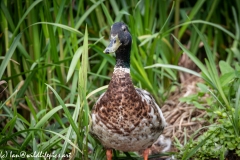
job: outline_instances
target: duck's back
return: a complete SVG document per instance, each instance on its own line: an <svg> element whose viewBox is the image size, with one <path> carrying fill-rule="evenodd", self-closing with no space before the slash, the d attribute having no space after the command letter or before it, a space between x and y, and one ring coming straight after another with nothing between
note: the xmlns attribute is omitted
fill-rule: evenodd
<svg viewBox="0 0 240 160"><path fill-rule="evenodd" d="M151 95L147 91L135 88L132 83L128 69L118 68L120 69L115 69L110 83L108 89L99 99L96 103L92 111L92 119L91 132L100 140L104 147L108 148L112 148L123 151L139 151L147 148L151 146L157 139L161 133L163 129L166 124L165 120L160 109Z"/></svg>

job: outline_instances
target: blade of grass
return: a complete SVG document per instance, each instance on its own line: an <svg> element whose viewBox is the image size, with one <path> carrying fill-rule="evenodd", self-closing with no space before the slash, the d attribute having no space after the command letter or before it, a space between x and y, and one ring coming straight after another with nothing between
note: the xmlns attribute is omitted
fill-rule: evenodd
<svg viewBox="0 0 240 160"><path fill-rule="evenodd" d="M6 54L5 58L4 59L1 64L0 69L0 79L2 79L3 74L10 60L10 59L15 51L16 47L17 47L18 43L19 42L22 35L21 33L17 35L14 40Z"/></svg>
<svg viewBox="0 0 240 160"><path fill-rule="evenodd" d="M37 0L33 2L29 7L30 8L27 8L26 12L24 14L18 22L17 27L15 29L12 37L16 37L15 36L17 33L19 28L22 23L26 18L30 11L38 4L43 0Z"/></svg>
<svg viewBox="0 0 240 160"><path fill-rule="evenodd" d="M105 15L108 22L108 26L109 24L111 26L113 23L113 21L109 12L105 5L102 3L101 6Z"/></svg>
<svg viewBox="0 0 240 160"><path fill-rule="evenodd" d="M89 8L88 9L81 17L77 22L75 26L75 29L77 29L81 26L83 22L87 17L97 6L101 4L104 0L100 0L100 1L94 3L94 5L93 5Z"/></svg>
<svg viewBox="0 0 240 160"><path fill-rule="evenodd" d="M78 95L78 97L75 109L73 115L73 119L76 124L79 116L80 106L80 98ZM63 145L61 150L60 155L64 155L64 153L65 153L68 146L68 143L70 142L66 141L65 141ZM70 139L72 137L72 133L73 131L72 126L69 126L68 130L66 136L65 134L66 139ZM64 157L59 158L61 159ZM74 148L73 150L75 150Z"/></svg>
<svg viewBox="0 0 240 160"><path fill-rule="evenodd" d="M4 0L2 0L1 3L1 8L2 14L6 17L1 18L4 19L5 19L12 30L16 29L15 28L15 26L12 19L11 15L8 10L6 5L4 4Z"/></svg>
<svg viewBox="0 0 240 160"><path fill-rule="evenodd" d="M79 135L79 131L76 125L76 124L73 119L71 114L61 98L58 94L50 85L46 84L49 89L50 87L50 89L54 94L59 102L63 109L65 114L66 114L66 116L68 119L70 124L73 128L77 135Z"/></svg>
<svg viewBox="0 0 240 160"><path fill-rule="evenodd" d="M75 124L72 119L72 117L67 108L65 107L76 106L72 104L67 104L65 105L62 100L61 100L59 96L54 89L50 87L52 86L47 85L57 96L61 102L61 103L59 104L64 104L64 108L62 105L60 106L58 106L52 109L45 115L44 115L34 127L34 129L38 129L42 127L46 122L48 122L49 119L53 117L53 115L59 111L61 109L62 109L67 112L69 113L66 114L68 118L69 116L71 120L68 120L72 122L70 124L73 126L75 125L75 127L73 127L75 130L73 131L77 130L77 133L79 131L75 128L77 128ZM25 148L31 139L31 134L29 134L25 139L20 149L20 150L24 150L22 149Z"/></svg>
<svg viewBox="0 0 240 160"><path fill-rule="evenodd" d="M104 85L106 86L103 86L94 90L95 91L90 92L86 97L86 99L90 98L91 96L99 92L108 88L108 85Z"/></svg>
<svg viewBox="0 0 240 160"><path fill-rule="evenodd" d="M211 79L212 83L216 84L217 88L217 89L219 92L222 98L225 103L227 109L231 110L230 104L229 103L223 91L218 74L217 68L214 61L213 57L213 53L212 55L211 50L206 40L203 35L198 29L195 25L193 25L198 34L200 38L204 44L204 47L206 51L207 55L210 65L208 69L212 71L210 73L209 75L213 77Z"/></svg>
<svg viewBox="0 0 240 160"><path fill-rule="evenodd" d="M176 40L178 44L181 48L191 59L200 69L208 78L209 79L211 80L211 78L206 68L202 62L194 55L188 50L187 49L186 47L182 45L180 41L173 35L172 35L175 40ZM206 79L205 79L205 80L209 81Z"/></svg>
<svg viewBox="0 0 240 160"><path fill-rule="evenodd" d="M146 69L148 69L160 67L174 69L188 73L189 73L198 77L202 78L201 74L198 73L194 71L184 67L178 66L167 64L154 64L154 65L143 67Z"/></svg>
<svg viewBox="0 0 240 160"><path fill-rule="evenodd" d="M29 26L29 27L40 24L45 24L54 26L59 27L63 29L67 30L73 33L78 35L83 36L83 34L79 31L76 29L63 24L56 23L46 22L38 22L36 23L35 23Z"/></svg>
<svg viewBox="0 0 240 160"><path fill-rule="evenodd" d="M199 11L202 7L205 1L206 0L199 0L201 1L197 1L193 8L191 10L190 14L188 16L187 21L191 21L194 17ZM178 36L179 34L178 38L181 39L181 38L189 25L184 25L184 26L180 28L179 32Z"/></svg>
<svg viewBox="0 0 240 160"><path fill-rule="evenodd" d="M82 48L83 53L82 56L81 67L79 71L79 89L81 90L79 90L80 97L82 100L84 96L80 94L81 93L86 94L87 80L87 76L88 60L88 35L87 26L86 26L84 39L83 46L83 50Z"/></svg>
<svg viewBox="0 0 240 160"><path fill-rule="evenodd" d="M13 137L16 137L21 134L26 132L27 133L34 131L33 132L39 131L43 131L48 132L54 134L58 136L69 143L70 144L74 147L80 152L82 153L82 152L75 144L71 142L71 140L63 136L63 135L53 131L49 130L38 129L34 128L36 129L29 129L23 130L16 132L15 133L10 135L5 138L7 139L2 139L2 141L0 141L0 143L1 145L5 143L7 141L13 139Z"/></svg>
<svg viewBox="0 0 240 160"><path fill-rule="evenodd" d="M5 101L0 105L0 109L2 109L3 106L10 101L10 99L14 97L18 92L18 90L16 90L13 92L14 93L10 95L6 100L7 101Z"/></svg>
<svg viewBox="0 0 240 160"><path fill-rule="evenodd" d="M81 47L79 47L77 51L75 53L70 64L69 70L67 76L67 82L68 82L70 78L71 78L73 73L74 73L76 67L79 62L79 59L82 54L83 50L83 49L82 45ZM78 66L77 68L79 68Z"/></svg>
<svg viewBox="0 0 240 160"><path fill-rule="evenodd" d="M1 132L2 134L6 134L7 129L8 131L7 135L8 134L11 134L16 123L17 117L18 116L14 116L4 127Z"/></svg>
<svg viewBox="0 0 240 160"><path fill-rule="evenodd" d="M81 103L80 113L83 120L79 121L79 128L84 128L86 134L83 133L85 132L82 132L79 142L80 140L82 144L81 145L84 152L85 153L83 153L86 160L87 160L88 150L87 142L86 141L84 145L84 136L86 136L86 140L87 139L88 133L88 127L89 121L88 123L89 112L88 105L86 100L87 84L88 80L87 79L88 61L88 31L87 26L86 24L84 39L83 46L83 50L82 57L81 66L79 70L79 83L78 92L80 97Z"/></svg>
<svg viewBox="0 0 240 160"><path fill-rule="evenodd" d="M37 147L37 142L36 138L33 137L33 145L32 143L33 147L33 153L39 153L38 146ZM34 160L39 160L39 157L35 156L37 157L34 157Z"/></svg>
<svg viewBox="0 0 240 160"><path fill-rule="evenodd" d="M187 160L193 156L201 146L203 146L208 139L215 133L213 131L212 133L208 135L208 136L197 145L193 148L192 149L188 148L186 148L186 152L184 152L182 159L183 160Z"/></svg>

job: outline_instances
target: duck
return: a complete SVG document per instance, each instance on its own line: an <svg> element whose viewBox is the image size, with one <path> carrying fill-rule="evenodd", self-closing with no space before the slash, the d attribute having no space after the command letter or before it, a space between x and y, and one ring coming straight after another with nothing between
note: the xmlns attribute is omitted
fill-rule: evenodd
<svg viewBox="0 0 240 160"><path fill-rule="evenodd" d="M94 105L91 111L91 120L90 133L99 140L102 145L106 150L106 156L107 160L112 160L112 151L113 149L125 152L142 152L144 160L147 160L149 155L149 149L152 145L159 137L163 131L166 125L166 121L160 108L151 94L145 90L139 88L135 88L130 75L130 56L132 41L132 37L126 24L122 22L116 22L111 26L110 37L110 43L103 52L107 54L115 52L116 62L112 76L106 92L102 93Z"/></svg>

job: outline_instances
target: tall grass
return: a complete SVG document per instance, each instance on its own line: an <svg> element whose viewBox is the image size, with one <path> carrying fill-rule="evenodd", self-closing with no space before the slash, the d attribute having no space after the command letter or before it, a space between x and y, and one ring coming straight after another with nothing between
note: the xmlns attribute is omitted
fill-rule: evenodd
<svg viewBox="0 0 240 160"><path fill-rule="evenodd" d="M19 0L15 1L3 0L1 2L0 62L0 87L6 89L0 92L3 96L0 100L0 117L2 128L0 136L0 151L11 151L16 154L25 151L31 153L40 151L62 155L71 153L72 158L85 159L103 159L105 155L102 146L89 135L88 125L92 122L89 118L90 110L100 94L106 89L115 61L113 57L102 52L107 44L111 25L117 21L124 21L129 26L133 39L131 58L131 75L135 85L151 92L160 106L165 100L173 85L178 82L178 73L169 64L177 65L181 54L178 45L187 52L190 57L198 56L199 42L204 40L205 46L209 46L206 50L208 61L206 61L207 69L197 58L193 58L204 74L206 81L219 91L221 97L220 101L229 108L230 104L224 90L219 89L220 85L217 76L217 71L213 65L221 59L227 59L228 64L236 63L236 56L239 62L239 17L240 3L236 1L221 2L217 1L206 1L198 0L195 4L191 1L159 1L135 0L129 1L125 0L119 1L112 0L88 1L76 1L56 0L52 1L44 0ZM128 156L137 157L135 153L123 154L115 151L115 157L124 157ZM187 43L191 43L189 53L177 39ZM205 34L209 35L206 40L201 35ZM236 7L236 12L232 12L232 6ZM174 34L176 41L170 34ZM230 34L236 32L237 36ZM192 27L192 22L197 27ZM208 69L212 69L210 75ZM237 91L236 97L240 97ZM215 52L210 52L211 48ZM155 66L165 66L160 68ZM225 6L218 9L221 5ZM190 71L183 68L184 71ZM229 18L234 16L235 19Z"/></svg>

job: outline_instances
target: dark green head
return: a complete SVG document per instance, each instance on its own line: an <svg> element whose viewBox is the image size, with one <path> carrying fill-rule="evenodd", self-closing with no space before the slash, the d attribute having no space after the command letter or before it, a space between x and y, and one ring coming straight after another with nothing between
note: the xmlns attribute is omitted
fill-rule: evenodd
<svg viewBox="0 0 240 160"><path fill-rule="evenodd" d="M116 56L117 64L116 62L116 67L120 67L129 68L130 66L130 55L132 39L131 35L128 29L127 25L122 22L116 22L118 23L114 23L111 27L110 42L110 43L106 49L105 48L104 53L111 53L115 52Z"/></svg>

